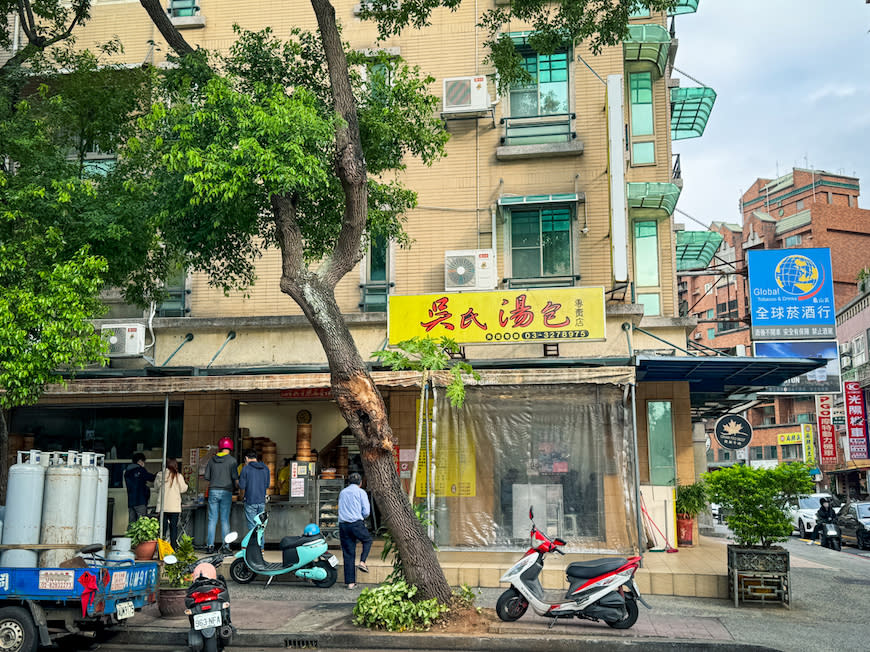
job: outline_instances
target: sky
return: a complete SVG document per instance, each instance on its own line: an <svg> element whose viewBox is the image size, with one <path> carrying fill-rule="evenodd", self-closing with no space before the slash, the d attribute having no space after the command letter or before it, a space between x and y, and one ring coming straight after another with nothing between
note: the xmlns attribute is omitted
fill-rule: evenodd
<svg viewBox="0 0 870 652"><path fill-rule="evenodd" d="M677 208L706 224L714 220L741 223L738 199L758 177L774 178L796 167L820 169L859 177L861 184L860 208L870 208L870 6L863 0L700 0L697 13L677 16L676 31L679 42L675 66L717 91L717 98L703 137L674 142L674 153L680 153L684 186ZM674 219L693 231L704 228L677 212ZM696 86L695 82L675 71L683 86Z"/></svg>

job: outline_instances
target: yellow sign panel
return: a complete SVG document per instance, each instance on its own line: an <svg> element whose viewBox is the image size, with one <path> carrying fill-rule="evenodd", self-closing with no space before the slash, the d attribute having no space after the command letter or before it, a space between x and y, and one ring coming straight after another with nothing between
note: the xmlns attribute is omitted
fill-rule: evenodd
<svg viewBox="0 0 870 652"><path fill-rule="evenodd" d="M778 435L778 441L779 445L783 445L800 444L803 442L803 436L801 432L796 432L792 433L782 433Z"/></svg>
<svg viewBox="0 0 870 652"><path fill-rule="evenodd" d="M588 288L558 288L416 295L390 295L389 300L389 343L393 345L416 336L449 337L461 344L488 343L520 343L577 340L581 341L605 339L605 312L604 291L602 287Z"/></svg>
<svg viewBox="0 0 870 652"><path fill-rule="evenodd" d="M804 447L804 462L813 469L816 465L816 460L814 443L813 428L812 424L801 424L801 429Z"/></svg>
<svg viewBox="0 0 870 652"><path fill-rule="evenodd" d="M474 443L470 435L465 432L452 432L445 428L441 428L433 432L433 412L434 402L429 399L427 412L423 417L429 421L430 432L429 451L434 450L435 469L432 475L431 490L433 495L440 497L474 497L476 493L476 453ZM425 497L427 493L427 473L429 468L425 435L425 422L424 425L416 482L416 496ZM416 400L417 422L419 426L420 408L420 399Z"/></svg>

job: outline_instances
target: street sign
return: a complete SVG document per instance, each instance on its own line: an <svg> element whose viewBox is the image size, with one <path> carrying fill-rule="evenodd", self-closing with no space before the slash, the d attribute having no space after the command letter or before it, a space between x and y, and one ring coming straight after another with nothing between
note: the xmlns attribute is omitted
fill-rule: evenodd
<svg viewBox="0 0 870 652"><path fill-rule="evenodd" d="M744 417L732 414L727 414L720 418L716 423L714 433L717 440L722 447L732 450L738 450L748 445L751 440L752 434L752 427Z"/></svg>

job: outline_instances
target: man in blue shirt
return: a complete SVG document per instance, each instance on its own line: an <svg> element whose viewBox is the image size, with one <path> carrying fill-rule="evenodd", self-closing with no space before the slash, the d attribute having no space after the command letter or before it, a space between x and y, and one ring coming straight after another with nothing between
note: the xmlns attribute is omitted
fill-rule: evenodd
<svg viewBox="0 0 870 652"><path fill-rule="evenodd" d="M368 497L365 491L360 488L361 478L359 473L354 472L349 475L349 485L340 492L338 506L339 533L343 556L344 579L348 589L353 589L356 585L356 573L355 558L357 541L362 543L362 551L360 557L359 569L363 572L368 573L366 561L372 545L372 538L365 525L364 520L370 514L370 505Z"/></svg>
<svg viewBox="0 0 870 652"><path fill-rule="evenodd" d="M258 460L258 455L254 449L249 449L244 452L246 463L239 476L239 487L244 493L244 510L249 530L253 529L257 525L256 516L265 511L266 495L270 482L270 472L268 467Z"/></svg>

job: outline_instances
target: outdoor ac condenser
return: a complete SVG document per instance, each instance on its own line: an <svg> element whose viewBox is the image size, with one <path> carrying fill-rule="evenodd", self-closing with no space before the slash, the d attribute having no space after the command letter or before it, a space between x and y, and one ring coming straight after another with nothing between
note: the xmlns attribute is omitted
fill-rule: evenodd
<svg viewBox="0 0 870 652"><path fill-rule="evenodd" d="M494 289L497 284L497 273L493 249L478 249L476 250L454 250L445 252L445 291L486 290Z"/></svg>
<svg viewBox="0 0 870 652"><path fill-rule="evenodd" d="M487 85L487 81L484 75L443 79L443 113L481 112L489 110L491 105Z"/></svg>
<svg viewBox="0 0 870 652"><path fill-rule="evenodd" d="M102 326L101 331L101 336L109 342L109 357L133 357L143 355L145 348L144 344L145 336L145 325L137 323L120 323Z"/></svg>

